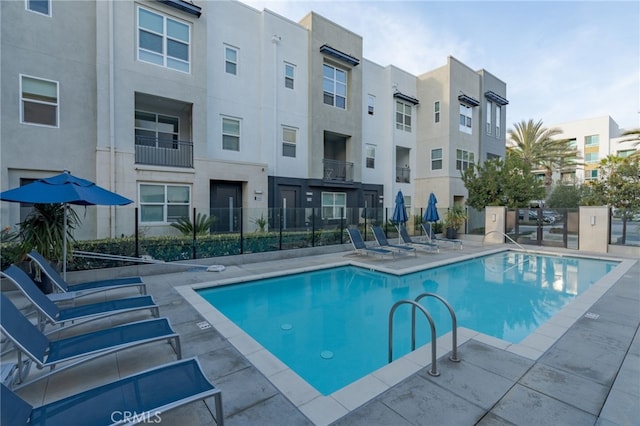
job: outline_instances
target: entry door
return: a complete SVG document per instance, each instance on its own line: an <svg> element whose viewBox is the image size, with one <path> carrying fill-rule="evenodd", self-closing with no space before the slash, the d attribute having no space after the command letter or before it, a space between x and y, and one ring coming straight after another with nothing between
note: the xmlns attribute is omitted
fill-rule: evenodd
<svg viewBox="0 0 640 426"><path fill-rule="evenodd" d="M366 211L366 219L377 219L377 213L379 209L377 193L373 192L365 191L363 195L364 195L364 200Z"/></svg>
<svg viewBox="0 0 640 426"><path fill-rule="evenodd" d="M298 190L295 188L281 188L280 193L281 193L282 225L283 229L295 228L299 226L298 219L299 210L297 209L298 195Z"/></svg>
<svg viewBox="0 0 640 426"><path fill-rule="evenodd" d="M211 215L216 217L217 220L213 227L215 232L239 232L240 228L240 219L242 203L242 190L241 183L212 181L210 187L210 205Z"/></svg>

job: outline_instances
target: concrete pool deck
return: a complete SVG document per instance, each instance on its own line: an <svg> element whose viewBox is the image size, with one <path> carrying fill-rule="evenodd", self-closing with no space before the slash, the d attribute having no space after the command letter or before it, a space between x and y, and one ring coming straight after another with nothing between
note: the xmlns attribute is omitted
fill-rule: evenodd
<svg viewBox="0 0 640 426"><path fill-rule="evenodd" d="M187 302L192 287L221 280L238 279L353 260L397 270L404 270L488 251L486 247L466 241L464 251L443 249L439 254L422 254L391 260L353 256L349 250L328 254L262 262L230 264L221 273L194 271L145 276L149 291L160 306L160 314L169 318L174 328L180 335L184 357L198 356L208 377L222 390L224 417L227 425L321 425L325 424L346 425L474 425L548 425L570 424L629 425L640 424L640 339L640 266L636 259L625 259L626 270L616 273L587 291L519 346L460 328L458 338L460 363L452 363L445 355L451 346L444 337L438 340L438 378L427 374L430 359L425 348L373 379L352 385L354 392L340 390L329 397L321 397L306 389L296 392L296 378L285 372L279 364L260 356L260 349L244 338L224 337L228 331L218 325L223 334L210 324L214 321L200 305ZM176 359L170 345L154 344L114 354L55 375L21 389L18 394L34 405L39 405L119 377ZM213 401L193 403L162 415L162 425L213 425ZM570 255L585 255L574 251L542 248L546 251ZM94 323L77 327L75 332L101 325ZM620 259L624 257L597 254L599 258ZM101 321L103 325L115 323L115 319ZM146 314L135 314L142 319Z"/></svg>

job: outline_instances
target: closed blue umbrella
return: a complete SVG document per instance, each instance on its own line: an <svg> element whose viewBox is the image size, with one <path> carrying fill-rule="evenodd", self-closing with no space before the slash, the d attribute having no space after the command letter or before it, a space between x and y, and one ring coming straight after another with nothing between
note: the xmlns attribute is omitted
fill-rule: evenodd
<svg viewBox="0 0 640 426"><path fill-rule="evenodd" d="M439 219L439 215L436 206L437 200L433 192L429 196L428 202L425 213L424 212L423 219L427 222L437 222Z"/></svg>
<svg viewBox="0 0 640 426"><path fill-rule="evenodd" d="M405 206L404 198L402 192L398 191L395 201L395 206L394 211L392 217L392 222L398 224L402 224L408 221L408 217Z"/></svg>
<svg viewBox="0 0 640 426"><path fill-rule="evenodd" d="M118 194L105 189L88 180L76 177L65 171L64 173L47 178L41 179L26 185L5 191L0 194L0 200L6 201L43 204L65 203L63 253L63 274L66 279L66 241L67 236L66 209L68 204L81 205L125 205L134 202Z"/></svg>

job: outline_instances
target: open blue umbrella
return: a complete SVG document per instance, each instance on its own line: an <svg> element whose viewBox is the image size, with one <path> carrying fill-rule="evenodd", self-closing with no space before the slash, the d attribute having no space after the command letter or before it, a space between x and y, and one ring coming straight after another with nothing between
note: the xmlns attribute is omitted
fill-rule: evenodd
<svg viewBox="0 0 640 426"><path fill-rule="evenodd" d="M404 198L402 192L399 190L396 196L395 202L395 206L394 211L392 217L392 222L398 224L402 224L408 221L408 217L405 206Z"/></svg>
<svg viewBox="0 0 640 426"><path fill-rule="evenodd" d="M429 196L428 202L425 213L424 212L423 219L427 222L437 222L439 219L439 215L436 207L437 199L432 191Z"/></svg>
<svg viewBox="0 0 640 426"><path fill-rule="evenodd" d="M66 171L64 173L47 178L41 179L26 185L8 190L0 193L0 200L6 201L43 204L54 204L63 203L65 207L64 221L63 260L63 275L66 279L66 267L67 225L66 221L67 215L66 211L68 204L81 205L125 205L134 202L114 192L107 190L86 179L79 178Z"/></svg>

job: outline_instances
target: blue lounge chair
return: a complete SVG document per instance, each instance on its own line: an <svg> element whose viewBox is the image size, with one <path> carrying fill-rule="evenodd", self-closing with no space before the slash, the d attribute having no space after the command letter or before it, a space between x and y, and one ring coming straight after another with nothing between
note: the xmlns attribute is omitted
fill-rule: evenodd
<svg viewBox="0 0 640 426"><path fill-rule="evenodd" d="M377 247L369 247L366 245L360 232L357 228L347 228L348 233L353 247L355 252L359 254L374 254L382 256L389 255L394 256L394 251Z"/></svg>
<svg viewBox="0 0 640 426"><path fill-rule="evenodd" d="M217 388L206 378L197 359L190 358L160 366L102 385L39 407L33 407L4 385L1 385L0 402L1 424L6 426L43 425L106 425L135 424L143 422L158 423L162 422L162 414L177 407L210 397L214 397L216 422L218 426L223 425L223 418L221 390Z"/></svg>
<svg viewBox="0 0 640 426"><path fill-rule="evenodd" d="M409 244L416 248L431 252L439 253L439 247L436 243L430 242L422 242L414 241L409 235L405 227L403 226L398 226L397 228L401 238L405 244Z"/></svg>
<svg viewBox="0 0 640 426"><path fill-rule="evenodd" d="M35 251L31 251L28 256L40 269L43 273L49 277L54 284L57 291L64 293L68 293L67 298L55 298L54 300L74 299L81 296L101 291L119 289L129 287L137 287L142 295L146 294L146 285L140 277L129 277L104 280L94 281L71 285L67 284L63 278L50 264L42 255Z"/></svg>
<svg viewBox="0 0 640 426"><path fill-rule="evenodd" d="M35 307L38 313L38 323L40 330L44 330L46 322L59 327L51 331L58 331L62 329L89 321L123 313L149 309L153 317L159 317L159 307L149 295L108 301L61 309L44 294L24 271L15 265L12 265L0 273L0 276L6 277L17 286L26 297ZM70 326L64 327L65 322L74 322Z"/></svg>
<svg viewBox="0 0 640 426"><path fill-rule="evenodd" d="M0 330L15 346L17 353L17 365L23 366L22 355L24 354L33 361L38 368L50 367L51 371L46 374L42 374L29 381L25 381L27 372L21 368L17 381L21 387L39 380L57 372L62 371L84 362L122 350L149 343L166 340L171 344L180 360L181 352L179 335L174 332L166 318L151 319L127 324L52 341L25 317L20 312L5 294L0 294ZM57 364L69 361L65 365L53 371Z"/></svg>
<svg viewBox="0 0 640 426"><path fill-rule="evenodd" d="M424 222L421 225L425 234L430 242L446 243L450 244L455 248L462 250L463 248L463 241L459 239L446 239L437 237L432 228L430 222L426 227Z"/></svg>
<svg viewBox="0 0 640 426"><path fill-rule="evenodd" d="M398 252L411 253L417 256L417 252L416 248L408 245L397 245L389 243L383 230L380 226L372 226L371 228L378 245L382 248L397 250Z"/></svg>

